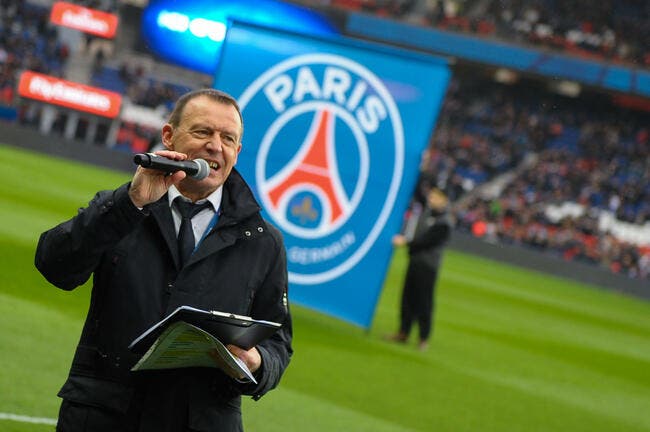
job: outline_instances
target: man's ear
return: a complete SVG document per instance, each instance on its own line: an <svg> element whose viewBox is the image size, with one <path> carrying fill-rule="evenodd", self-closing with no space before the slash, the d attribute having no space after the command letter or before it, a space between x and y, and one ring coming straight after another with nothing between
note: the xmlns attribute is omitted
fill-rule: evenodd
<svg viewBox="0 0 650 432"><path fill-rule="evenodd" d="M168 151L169 150L173 150L172 138L173 134L173 127L168 123L166 123L162 128L161 139L162 137L162 143Z"/></svg>
<svg viewBox="0 0 650 432"><path fill-rule="evenodd" d="M236 151L236 152L233 165L237 165L236 164L238 160L238 156L241 151L242 148L242 144L240 142L239 145Z"/></svg>

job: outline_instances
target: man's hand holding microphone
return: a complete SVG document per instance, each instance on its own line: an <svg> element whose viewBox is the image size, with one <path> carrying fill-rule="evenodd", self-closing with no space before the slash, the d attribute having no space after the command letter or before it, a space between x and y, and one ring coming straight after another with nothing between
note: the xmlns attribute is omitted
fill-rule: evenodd
<svg viewBox="0 0 650 432"><path fill-rule="evenodd" d="M172 185L176 185L188 176L200 181L209 175L211 169L204 159L188 160L186 154L168 150L161 150L153 153L135 154L134 161L138 167L132 180L129 195L135 206L141 208L148 204L156 201L162 197Z"/></svg>

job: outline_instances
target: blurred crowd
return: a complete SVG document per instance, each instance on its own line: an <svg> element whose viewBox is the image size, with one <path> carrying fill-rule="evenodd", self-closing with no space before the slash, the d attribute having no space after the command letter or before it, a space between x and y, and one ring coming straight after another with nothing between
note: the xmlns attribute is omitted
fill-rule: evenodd
<svg viewBox="0 0 650 432"><path fill-rule="evenodd" d="M113 148L116 150L133 153L143 153L152 151L160 142L160 130L156 128L139 124L135 122L126 121L122 121L118 130L116 138L116 142Z"/></svg>
<svg viewBox="0 0 650 432"><path fill-rule="evenodd" d="M118 0L75 0L73 3L81 6L106 12L113 13L118 13Z"/></svg>
<svg viewBox="0 0 650 432"><path fill-rule="evenodd" d="M306 3L327 4L348 9L363 11L404 20L414 24L470 33L502 39L506 41L538 45L571 52L572 54L606 59L610 61L631 63L641 67L650 67L650 2L642 0L414 0L313 0Z"/></svg>
<svg viewBox="0 0 650 432"><path fill-rule="evenodd" d="M161 118L165 118L172 109L176 99L191 89L190 87L166 82L152 78L141 64L124 61L120 64L117 76L113 76L113 80L118 79L123 89L122 94L133 104L155 110L160 113ZM129 121L122 121L116 138L115 149L136 153L147 152L160 143L160 132L159 128L140 124ZM97 71L101 75L106 71Z"/></svg>
<svg viewBox="0 0 650 432"><path fill-rule="evenodd" d="M458 228L491 242L504 242L542 250L568 260L592 263L630 277L650 279L650 113L613 105L610 96L595 100L585 95L578 98L562 97L531 81L515 85L503 85L458 68L450 85L431 143L422 160L420 184L414 198L421 201L430 187L442 188L451 200ZM552 34L569 40L573 29L602 36L587 43L595 53L648 65L647 52L649 16L646 2L631 0L607 0L586 7L585 1L475 0L422 0L388 1L335 0L319 2L393 16L425 24L510 38L521 37L529 42L548 43ZM0 0L0 107L16 105L26 124L38 123L33 103L23 113L16 91L18 73L26 69L62 77L70 54L68 47L59 39L56 28L49 24L49 9L25 1ZM153 78L152 71L133 59L107 62L107 51L94 51L91 84L120 92L129 103L165 114L176 98L191 88ZM148 151L159 144L159 128L121 119L115 138L114 149L136 153ZM85 1L86 5L115 13L115 0ZM53 132L63 131L64 117L54 122ZM551 28L544 31L546 42L539 36L544 23Z"/></svg>
<svg viewBox="0 0 650 432"><path fill-rule="evenodd" d="M18 77L24 69L66 79L65 70L71 54L69 46L60 38L57 26L50 23L50 8L37 3L12 0L0 0L0 118L18 121L26 125L37 126L40 118L40 110L37 104L24 103L17 96ZM90 84L121 93L129 103L152 109L160 109L162 118L171 110L174 101L190 87L162 81L153 77L149 71L136 61L122 60L117 67L110 65L109 58L112 54L112 41L85 34L84 52L92 61ZM159 131L155 128L129 121L121 121L114 149L137 152L151 148L158 139ZM117 13L117 0L88 0L74 2L79 5L111 13ZM66 117L64 113L60 113L52 125L51 133L62 134Z"/></svg>
<svg viewBox="0 0 650 432"><path fill-rule="evenodd" d="M156 108L162 105L168 110L171 111L174 101L181 95L189 90L188 87L153 79L141 65L124 61L120 64L118 75L124 86L124 93L133 103L150 108Z"/></svg>
<svg viewBox="0 0 650 432"><path fill-rule="evenodd" d="M650 113L631 110L607 102L563 97L538 89L532 83L510 86L460 76L451 83L430 147L423 158L421 180L416 196L421 198L428 188L437 187L444 190L454 203L454 211L459 228L489 241L519 244L550 252L566 259L594 263L631 277L650 278Z"/></svg>
<svg viewBox="0 0 650 432"><path fill-rule="evenodd" d="M62 76L65 64L70 54L68 46L60 41L56 29L49 24L49 8L25 2L12 0L0 0L0 105L11 105L14 100L18 72L25 69L57 76Z"/></svg>

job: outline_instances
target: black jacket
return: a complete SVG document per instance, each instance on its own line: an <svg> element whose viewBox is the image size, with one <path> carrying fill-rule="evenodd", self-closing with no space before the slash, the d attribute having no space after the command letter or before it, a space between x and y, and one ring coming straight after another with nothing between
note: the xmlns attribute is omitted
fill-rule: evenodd
<svg viewBox="0 0 650 432"><path fill-rule="evenodd" d="M437 270L440 264L443 249L450 238L453 225L452 220L448 212L438 213L426 206L418 218L413 237L408 243L410 262L416 264L425 266L432 270Z"/></svg>
<svg viewBox="0 0 650 432"><path fill-rule="evenodd" d="M175 406L186 402L190 427L199 430L241 430L240 395L245 394L258 398L277 385L290 360L292 329L287 297L286 257L281 233L262 219L259 206L241 176L234 169L225 184L218 223L205 239L184 268L179 268L177 241L167 196L139 211L128 198L128 184L113 191L102 191L75 217L42 234L37 248L35 265L48 281L64 290L72 290L94 275L90 307L68 379L59 394L62 398L123 413L138 407L144 411L146 403ZM217 369L191 368L171 371L129 372L139 357L126 349L131 341L150 326L182 304L208 310L219 310L282 323L282 329L257 347L263 359L257 385L237 383ZM156 430L155 421L163 421L164 410L150 426L140 430ZM151 392L157 385L166 390Z"/></svg>

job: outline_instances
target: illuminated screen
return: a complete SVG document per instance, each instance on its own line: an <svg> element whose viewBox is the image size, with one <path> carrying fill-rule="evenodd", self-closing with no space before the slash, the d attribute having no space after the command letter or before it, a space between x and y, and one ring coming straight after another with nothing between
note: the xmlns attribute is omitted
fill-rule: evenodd
<svg viewBox="0 0 650 432"><path fill-rule="evenodd" d="M230 1L200 0L189 2L180 2L173 0L151 0L142 17L142 28L143 38L148 48L167 61L198 71L211 74L215 72L228 21L232 19L313 35L329 35L338 33L334 25L321 15L309 9L272 0L246 0Z"/></svg>

